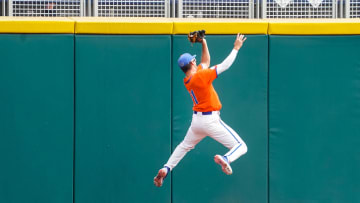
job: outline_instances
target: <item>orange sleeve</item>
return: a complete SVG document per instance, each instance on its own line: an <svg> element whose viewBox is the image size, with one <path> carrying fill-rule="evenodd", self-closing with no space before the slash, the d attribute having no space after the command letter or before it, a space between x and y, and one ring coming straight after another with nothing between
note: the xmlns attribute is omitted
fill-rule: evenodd
<svg viewBox="0 0 360 203"><path fill-rule="evenodd" d="M217 67L213 68L215 69L201 69L203 70L199 71L200 75L201 78L208 83L210 83L215 79L217 78Z"/></svg>

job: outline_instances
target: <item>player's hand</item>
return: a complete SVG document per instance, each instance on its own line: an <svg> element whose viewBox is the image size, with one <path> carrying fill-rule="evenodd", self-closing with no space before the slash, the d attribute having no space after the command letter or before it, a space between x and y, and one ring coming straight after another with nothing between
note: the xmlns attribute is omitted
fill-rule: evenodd
<svg viewBox="0 0 360 203"><path fill-rule="evenodd" d="M243 35L239 33L238 32L236 39L234 43L234 48L235 50L239 50L240 49L247 38Z"/></svg>

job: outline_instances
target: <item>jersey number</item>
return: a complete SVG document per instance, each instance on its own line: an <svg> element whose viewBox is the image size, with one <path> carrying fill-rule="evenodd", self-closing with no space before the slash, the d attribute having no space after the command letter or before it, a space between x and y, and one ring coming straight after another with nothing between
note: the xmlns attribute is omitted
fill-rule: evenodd
<svg viewBox="0 0 360 203"><path fill-rule="evenodd" d="M190 93L194 103L194 107L197 103L198 105L198 102L193 90L191 90Z"/></svg>

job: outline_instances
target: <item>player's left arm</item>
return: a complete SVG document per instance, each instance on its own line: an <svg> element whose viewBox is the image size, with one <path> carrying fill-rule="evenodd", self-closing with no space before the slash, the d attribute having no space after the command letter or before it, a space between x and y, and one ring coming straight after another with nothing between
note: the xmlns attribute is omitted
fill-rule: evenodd
<svg viewBox="0 0 360 203"><path fill-rule="evenodd" d="M242 46L246 39L247 38L243 35L237 34L237 35L236 39L234 43L234 47L233 49L226 59L220 64L216 66L210 68L212 69L216 69L216 71L217 75L218 75L225 71L232 65L236 58L238 51Z"/></svg>
<svg viewBox="0 0 360 203"><path fill-rule="evenodd" d="M207 44L206 39L202 39L202 53L201 60L202 68L205 69L209 68L210 64L210 55Z"/></svg>

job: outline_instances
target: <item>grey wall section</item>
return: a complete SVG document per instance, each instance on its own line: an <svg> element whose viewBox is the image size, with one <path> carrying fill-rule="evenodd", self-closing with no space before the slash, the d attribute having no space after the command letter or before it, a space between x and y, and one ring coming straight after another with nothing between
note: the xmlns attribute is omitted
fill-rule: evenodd
<svg viewBox="0 0 360 203"><path fill-rule="evenodd" d="M214 82L214 86L217 91L223 106L221 113L222 119L236 131L247 144L249 149L248 153L232 164L234 173L230 176L224 175L219 166L214 163L213 158L215 154L223 154L228 151L225 147L210 138L206 138L199 143L194 150L190 151L173 171L173 203L186 202L263 202L267 202L267 145L268 141L267 134L267 81L268 37L264 35L249 36L231 68L219 76ZM201 62L201 44L196 44L192 47L188 42L186 36L176 35L173 38L173 126L172 130L173 140L173 149L182 141L190 124L192 115L192 100L183 83L184 73L178 68L177 59L182 53L187 52L197 55L197 61ZM220 64L228 55L234 46L235 35L226 36L213 35L206 36L211 56L211 65Z"/></svg>
<svg viewBox="0 0 360 203"><path fill-rule="evenodd" d="M360 36L270 36L270 57L269 70L270 74L269 93L270 104L269 108L270 114L269 124L270 128L270 161L270 202L282 202L286 203L297 202L342 202L351 203L360 202L360 177L359 173L360 169L360 83Z"/></svg>
<svg viewBox="0 0 360 203"><path fill-rule="evenodd" d="M72 193L73 179L73 121L74 103L73 80L74 36L65 34L0 34L0 41L0 64L0 164L0 203L71 203L73 199Z"/></svg>
<svg viewBox="0 0 360 203"><path fill-rule="evenodd" d="M170 126L171 120L170 95L171 77L170 73L171 59L171 37L167 35L146 36L110 35L76 35L76 128L75 203L146 202L170 202L170 177L165 181L165 187L158 189L153 184L153 178L165 160L170 154Z"/></svg>

